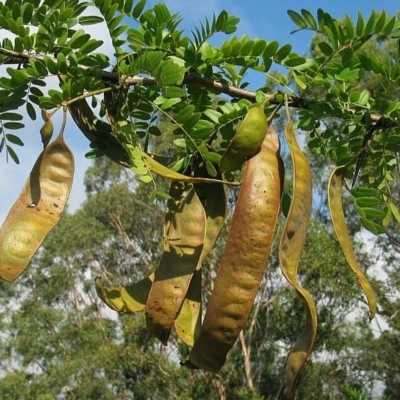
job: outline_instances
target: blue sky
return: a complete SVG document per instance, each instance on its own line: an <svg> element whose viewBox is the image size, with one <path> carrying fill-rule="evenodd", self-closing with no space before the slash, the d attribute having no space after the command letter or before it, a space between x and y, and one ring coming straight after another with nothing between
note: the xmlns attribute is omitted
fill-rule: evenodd
<svg viewBox="0 0 400 400"><path fill-rule="evenodd" d="M318 7L329 13L335 18L342 18L346 12L351 18L356 18L358 10L365 16L369 16L372 9L385 11L390 14L395 14L400 8L399 2L394 0L384 0L380 2L371 0L358 1L344 0L283 0L279 1L233 0L204 0L198 1L176 0L163 1L171 11L180 13L184 18L183 26L188 29L202 21L204 16L212 17L213 12L217 14L224 9L229 13L240 17L241 21L236 35L240 36L245 33L252 37L260 37L268 41L277 40L282 43L292 43L295 51L302 53L307 51L311 36L310 32L302 32L290 35L290 33L296 27L287 14L288 9L300 12L304 7L315 15ZM151 0L147 3L152 6L159 1Z"/></svg>
<svg viewBox="0 0 400 400"><path fill-rule="evenodd" d="M317 9L321 8L330 13L333 17L340 18L346 13L355 19L359 10L367 18L372 9L379 10L383 9L389 14L395 14L400 8L399 2L394 0L384 0L380 2L369 0L360 1L342 0L284 0L280 1L206 0L197 1L183 0L166 0L165 4L174 12L179 12L184 18L182 25L189 33L194 26L198 26L205 16L212 18L213 13L217 14L223 9L241 18L238 30L235 34L240 37L245 33L251 37L259 37L268 41L277 40L280 44L291 43L294 51L300 54L306 54L311 38L311 32L301 32L291 35L290 32L296 28L294 24L287 15L288 8L299 12L303 7L315 14ZM41 121L33 122L27 120L27 126L21 134L26 146L18 151L22 163L18 167L11 162L7 164L5 158L5 153L0 153L0 185L1 189L0 214L0 222L4 219L10 207L17 197L30 170L41 149L39 132ZM70 120L66 132L66 138L75 154L77 173L71 196L69 210L74 211L84 199L83 178L85 169L90 165L89 161L84 159L84 155L88 149L88 143ZM100 29L96 26L91 32L96 38L102 38L105 42L104 51L111 50L110 42L106 37L106 29ZM147 5L150 7L159 1L149 0Z"/></svg>

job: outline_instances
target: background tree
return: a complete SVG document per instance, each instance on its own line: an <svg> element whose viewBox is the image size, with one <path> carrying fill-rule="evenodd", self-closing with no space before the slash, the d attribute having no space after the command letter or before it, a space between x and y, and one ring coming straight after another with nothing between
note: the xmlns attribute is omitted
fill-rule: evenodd
<svg viewBox="0 0 400 400"><path fill-rule="evenodd" d="M297 110L297 126L308 132L307 143L319 158L308 157L317 165L327 161L347 168L346 176L359 186L350 192L362 225L376 234L387 232L392 244L399 240L390 230L394 220L400 221L397 202L399 135L394 128L398 126L398 50L391 45L384 51L385 40L398 38L400 25L397 17L374 12L367 21L360 14L354 23L347 16L342 24L320 9L315 17L305 10L288 14L300 29L311 29L319 34L311 58L300 57L289 46L258 39L230 37L218 48L208 41L216 33L234 34L239 19L224 12L204 22L189 38L179 29L180 17L172 14L163 3L145 10L146 1L94 1L102 17L83 15L90 4L72 0L52 2L8 2L0 4L0 26L15 35L14 41L5 38L0 49L1 64L22 64L21 68L9 67L5 76L0 79L2 138L1 146L13 160L19 161L12 144L22 144L18 136L8 132L23 127L20 109L25 106L30 118L36 119L38 107L54 111L44 112L45 126L59 109L68 109L77 125L91 143L90 157L107 156L120 165L131 168L147 186L127 182L124 174L101 161L87 175L88 200L83 209L66 218L41 252L19 290L18 312L12 316L4 315L7 336L4 348L5 357L30 370L28 380L51 377L51 383L30 382L26 396L57 396L63 391L72 398L83 396L136 396L145 386L157 397L156 377L143 372L155 359L160 373L171 367L172 372L192 379L182 381L182 389L178 394L171 388L171 395L205 396L212 387L220 397L262 395L267 398L281 395L282 386L273 384L269 379L280 376L285 354L301 322L299 300L286 290L276 270L277 260L273 259L247 328L239 337L240 346L233 350L228 364L220 376L183 373L171 360L188 352L174 341L168 359L155 358L159 346L143 333L138 335L144 344L129 336L141 325L130 325L139 318L104 321L90 283L94 272L124 284L127 276L136 281L151 271L160 255L158 245L164 238L153 230L153 224L163 220L159 200L168 197L165 186L153 174L174 179L192 179L201 163L211 179L218 176L219 162L236 131L235 127L255 102L264 105L267 116L272 117L285 102ZM313 251L327 252L327 242L334 237L332 229L324 227L328 212L322 207L310 228L302 263L308 267L301 275L303 284L308 284L320 308L321 325L312 366L305 375L299 395L315 396L338 394L342 386L365 386L376 381L376 376L369 374L361 357L356 366L351 358L338 365L342 350L338 337L355 346L362 336L375 345L371 332L363 323L337 327L355 307L354 287L345 299L336 276L343 261L332 246L329 265L321 270L321 258ZM73 359L78 369L68 375L69 359L84 350L86 341L92 335L95 348L102 349L102 340L107 339L118 354L121 344L128 350L132 340L143 370L132 372L137 363L124 365L122 376L115 377L115 354L106 354L99 365L95 354L85 354L97 367L91 370L83 358ZM268 72L274 62L282 66L290 73L276 76L282 91L270 93L261 88L255 92L246 91L246 71ZM106 22L114 46L116 61L112 68L108 56L94 51L102 44L77 26ZM398 376L381 369L385 378L388 395L392 395ZM211 290L217 257L212 258L204 275ZM54 340L62 341L63 334L77 341L61 348L61 355L51 345ZM18 371L2 381L10 391L25 372ZM43 92L49 75L57 76L61 87ZM272 323L274 342L265 348L257 339L267 337ZM270 362L270 374L261 374L260 355ZM40 345L25 335L34 329L41 330ZM393 300L386 295L387 313L394 317ZM237 175L226 172L223 178L232 183ZM161 135L160 120L168 126L168 134ZM332 387L315 378L328 375ZM55 296L53 289L57 279L63 284ZM344 281L354 283L349 272L343 272ZM97 380L108 376L114 382L108 385ZM215 91L228 95L215 102ZM157 202L153 206L143 199L144 194ZM160 137L163 147L154 145L154 137ZM366 44L381 50L372 55ZM237 368L239 359L245 367L241 374ZM325 170L316 175L323 183ZM26 320L33 312L38 316L35 320ZM36 210L38 204L34 202L26 205ZM40 299L40 305L31 302L32 297ZM37 33L30 30L30 24L38 27ZM350 225L354 234L359 225ZM201 385L193 376L202 377ZM128 17L132 25L123 25ZM143 233L152 240L143 240Z"/></svg>

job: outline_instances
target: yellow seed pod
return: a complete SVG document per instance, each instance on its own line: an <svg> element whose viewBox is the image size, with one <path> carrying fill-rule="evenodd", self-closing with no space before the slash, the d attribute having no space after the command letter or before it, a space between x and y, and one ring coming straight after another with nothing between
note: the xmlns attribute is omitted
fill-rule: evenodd
<svg viewBox="0 0 400 400"><path fill-rule="evenodd" d="M127 286L119 287L114 287L108 288L103 286L101 278L97 277L95 281L97 296L110 308L118 312L133 313L144 311L149 291L150 291L151 285L154 280L154 273L153 273L139 281Z"/></svg>
<svg viewBox="0 0 400 400"><path fill-rule="evenodd" d="M254 107L249 110L228 147L220 160L220 167L222 171L227 172L235 171L241 167L247 158L257 153L260 149L267 132L268 121L264 112L264 104Z"/></svg>
<svg viewBox="0 0 400 400"><path fill-rule="evenodd" d="M43 150L36 162L29 176L19 197L11 209L0 230L0 278L10 282L14 281L27 267L31 259L46 236L58 223L63 212L71 190L74 172L74 161L72 153L62 137L66 121L66 113L64 112L63 124L59 136Z"/></svg>
<svg viewBox="0 0 400 400"><path fill-rule="evenodd" d="M317 324L317 316L315 303L310 295L301 285L298 279L298 267L301 255L306 239L307 232L311 214L312 200L312 179L310 166L306 157L300 149L297 141L291 120L287 103L286 108L288 122L285 128L285 136L291 155L293 174L293 191L292 200L282 234L279 246L279 260L282 272L287 280L295 289L299 297L304 303L306 311L306 321L303 330L294 346L291 350L287 360L286 369L287 392L291 393L298 374L303 367L312 350L316 336Z"/></svg>
<svg viewBox="0 0 400 400"><path fill-rule="evenodd" d="M328 201L331 218L335 233L347 262L355 275L366 296L370 312L370 320L375 317L377 306L376 296L370 284L356 258L351 241L351 238L347 226L343 209L342 198L342 191L344 178L348 165L336 167L331 174L328 185Z"/></svg>

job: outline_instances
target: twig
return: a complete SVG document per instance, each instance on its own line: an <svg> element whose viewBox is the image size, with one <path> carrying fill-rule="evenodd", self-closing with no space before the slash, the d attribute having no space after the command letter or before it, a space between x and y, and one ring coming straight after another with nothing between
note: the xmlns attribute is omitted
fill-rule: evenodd
<svg viewBox="0 0 400 400"><path fill-rule="evenodd" d="M207 78L194 71L190 71L185 76L183 80L182 85L192 84L201 86L216 92L225 94L233 98L242 98L254 102L256 98L256 92L243 89ZM157 84L157 80L152 77L144 77L139 75L129 76L121 76L116 72L111 72L83 65L79 65L79 67L92 73L104 81L113 84L123 84L127 86L133 86L139 84L146 86L151 86ZM37 54L21 53L6 49L0 47L0 53L7 57L2 64L20 64L32 59L44 62L44 55ZM318 103L318 101L306 99L290 95L287 95L288 106L301 109L309 109L312 104ZM370 117L373 123L381 120L386 128L399 126L399 122L386 119L383 121L383 115L373 114ZM282 101L282 92L276 92L274 93L263 93L271 104L280 104ZM354 109L346 109L350 113L354 113ZM55 63L58 59L52 58Z"/></svg>

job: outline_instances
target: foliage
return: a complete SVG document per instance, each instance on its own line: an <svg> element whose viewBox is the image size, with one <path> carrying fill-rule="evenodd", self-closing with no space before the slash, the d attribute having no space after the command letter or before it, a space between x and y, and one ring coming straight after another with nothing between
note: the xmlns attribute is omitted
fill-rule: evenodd
<svg viewBox="0 0 400 400"><path fill-rule="evenodd" d="M8 1L0 4L0 29L9 32L0 45L0 64L9 65L0 80L0 148L18 164L18 156L13 146L23 144L16 131L23 128L22 109L35 121L40 107L45 122L41 130L43 143L47 144L53 114L68 109L74 121L90 142L88 157L99 158L105 155L118 164L129 168L150 188L152 202L168 198L163 237L155 235L155 242L145 243L141 239L129 240L115 205L119 203L99 194L92 199L108 210L109 224L121 234L138 255L125 259L118 240L110 236L105 250L104 234L111 228L106 224L93 236L99 235L98 250L100 255L115 254L114 263L126 270L126 276L141 279L129 266L140 263L150 266L158 258L150 251L143 260L141 248L163 241L163 252L150 289L139 294L146 299L146 325L166 343L173 323L177 321L184 301L197 309L189 318L191 341L212 327L204 323L200 329L201 299L191 291L192 279L213 246L202 252L212 235L218 237L221 226L210 234L214 209L207 213L211 185L239 185L240 174L233 172L241 167L237 153L247 166L259 151L262 139L269 140L267 127L285 104L288 121L285 138L291 153L292 188L283 195L282 212L287 219L278 251L282 271L307 306L307 326L291 351L287 362L288 388L293 386L314 344L316 329L316 318L313 301L298 280L298 265L305 242L312 202L311 169L297 144L288 107L296 109L297 128L307 132L307 144L314 154L335 165L326 194L336 235L346 258L363 286L372 318L376 310L375 294L354 256L343 213L342 188L351 179L351 196L362 225L375 234L383 234L400 221L397 193L400 137L397 128L400 114L396 94L400 76L398 47L377 56L366 50L366 44L397 40L400 36L400 23L397 17L373 11L367 20L360 13L355 23L346 15L343 21L336 20L320 9L315 17L306 10L287 12L299 30L307 29L317 33L313 57L305 58L292 51L292 45L256 38L233 36L240 19L224 11L206 20L188 36L179 27L182 18L160 3L146 10L146 1L100 0L89 3L76 0L54 1ZM104 288L98 283L98 294L113 310L135 312L128 306L137 296L131 286ZM84 30L86 25L106 24L114 49L113 59L97 51L102 43ZM250 70L276 80L278 91L270 94L263 86L253 92L247 91L246 75ZM236 317L228 309L220 318L228 321L217 331L218 341L210 347L233 346L224 339L223 332ZM231 246L228 236L225 254L251 254L255 259L256 241L251 241L242 247ZM44 193L47 179L37 179L31 174L28 185L33 193ZM248 290L245 305L239 328L243 328L254 298ZM62 323L62 316L51 310L44 310L46 324ZM248 273L237 286L237 300L252 278ZM220 46L212 45L210 40L217 32L228 36ZM14 222L8 217L6 222L18 228L26 209L21 208ZM104 170L98 181L92 176L91 191L103 186ZM74 261L88 263L92 255L74 253ZM173 180L169 191L160 184L156 175ZM248 221L250 239L259 234L258 225ZM234 285L222 274L216 277L222 288ZM286 69L287 74L268 73L275 63ZM195 200L199 211L192 221L187 215ZM165 146L163 153L158 153L153 141L159 137ZM145 232L154 215L150 214L146 220L138 219ZM47 88L50 77L58 78L59 88ZM170 135L161 132L160 121L168 123ZM380 90L369 90L366 81L380 84ZM25 206L36 205L39 212L44 202L32 201ZM50 218L54 211L46 208L41 215ZM228 235L237 235L241 232L233 225ZM193 223L204 226L193 235ZM246 376L250 383L250 366L247 359ZM262 123L252 124L256 112ZM6 255L11 252L12 244L1 251ZM125 196L126 186L116 186ZM244 179L241 190L250 190ZM208 307L217 304L211 295ZM237 328L234 337L243 340ZM270 180L265 178L264 194ZM239 211L242 195L236 200ZM249 204L258 204L256 195ZM47 232L38 235L40 243ZM31 229L40 232L41 224ZM157 288L160 283L165 297ZM216 99L215 93L226 95Z"/></svg>

